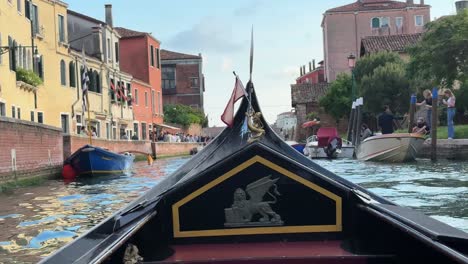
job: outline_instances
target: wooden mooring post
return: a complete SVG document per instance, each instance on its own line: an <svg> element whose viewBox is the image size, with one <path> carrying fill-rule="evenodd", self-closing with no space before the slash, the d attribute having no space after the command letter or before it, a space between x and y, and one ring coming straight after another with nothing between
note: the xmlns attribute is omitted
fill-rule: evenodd
<svg viewBox="0 0 468 264"><path fill-rule="evenodd" d="M413 95L411 95L410 102L409 121L408 119L408 133L412 133L412 130L414 126L414 118L416 110L416 97L413 93ZM428 119L427 121L429 121Z"/></svg>
<svg viewBox="0 0 468 264"><path fill-rule="evenodd" d="M438 89L439 88L435 87L432 92L432 112L431 133L431 160L436 162L437 158L437 136L438 106Z"/></svg>

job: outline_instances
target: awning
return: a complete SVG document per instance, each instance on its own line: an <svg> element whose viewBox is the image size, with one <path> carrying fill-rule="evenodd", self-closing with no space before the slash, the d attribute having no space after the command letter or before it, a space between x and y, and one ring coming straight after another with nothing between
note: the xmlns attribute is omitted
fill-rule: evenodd
<svg viewBox="0 0 468 264"><path fill-rule="evenodd" d="M306 128L314 126L320 124L320 121L312 120L314 121L309 121L302 124L302 128Z"/></svg>
<svg viewBox="0 0 468 264"><path fill-rule="evenodd" d="M164 124L156 124L154 125L159 126L165 128L177 130L180 130L180 128L175 127Z"/></svg>

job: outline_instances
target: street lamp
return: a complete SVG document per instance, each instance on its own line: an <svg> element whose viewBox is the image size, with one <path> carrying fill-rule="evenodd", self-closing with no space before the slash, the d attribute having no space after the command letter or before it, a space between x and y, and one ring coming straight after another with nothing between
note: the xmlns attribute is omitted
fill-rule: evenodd
<svg viewBox="0 0 468 264"><path fill-rule="evenodd" d="M355 55L351 53L347 58L348 60L348 66L351 70L352 80L352 100L353 102L356 98L355 85L355 77L354 70L356 61L356 57Z"/></svg>

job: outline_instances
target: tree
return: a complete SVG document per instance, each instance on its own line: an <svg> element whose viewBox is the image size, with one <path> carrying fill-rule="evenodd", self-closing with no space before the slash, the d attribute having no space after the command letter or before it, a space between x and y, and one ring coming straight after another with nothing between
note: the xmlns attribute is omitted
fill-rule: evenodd
<svg viewBox="0 0 468 264"><path fill-rule="evenodd" d="M357 60L355 70L354 68L355 79L358 84L360 83L362 79L366 76L371 76L376 68L386 65L387 63L391 63L404 64L404 62L397 53L385 51L376 53L364 56Z"/></svg>
<svg viewBox="0 0 468 264"><path fill-rule="evenodd" d="M420 77L429 81L434 85L440 85L443 87L451 87L456 80L461 84L459 89L454 91L457 101L456 106L459 113L468 112L468 13L466 10L454 16L449 16L441 18L426 25L427 30L418 44L408 50L411 56L411 58L408 69L408 73L411 78Z"/></svg>
<svg viewBox="0 0 468 264"><path fill-rule="evenodd" d="M191 124L199 124L203 126L208 125L207 118L201 110L195 109L189 106L184 105L180 104L170 104L164 106L164 118L165 122L173 123L183 125L181 126L187 127Z"/></svg>
<svg viewBox="0 0 468 264"><path fill-rule="evenodd" d="M336 80L332 82L325 96L321 97L319 101L319 105L324 108L326 112L332 116L335 120L337 124L341 118L349 115L350 110L352 102L351 96L352 88L352 80L349 74L342 73L338 75Z"/></svg>
<svg viewBox="0 0 468 264"><path fill-rule="evenodd" d="M468 10L453 16L444 17L429 23L426 26L426 31L419 43L408 50L411 57L410 63L408 69L409 77L414 78L418 76L431 81L435 84L451 87L455 80L462 81L468 81Z"/></svg>
<svg viewBox="0 0 468 264"><path fill-rule="evenodd" d="M364 108L374 113L382 112L382 105L389 105L391 109L401 114L407 112L409 108L410 95L409 82L406 76L406 72L405 65L400 63L388 63L384 65L376 68L371 75L365 75L362 79L360 85L360 92L364 99Z"/></svg>

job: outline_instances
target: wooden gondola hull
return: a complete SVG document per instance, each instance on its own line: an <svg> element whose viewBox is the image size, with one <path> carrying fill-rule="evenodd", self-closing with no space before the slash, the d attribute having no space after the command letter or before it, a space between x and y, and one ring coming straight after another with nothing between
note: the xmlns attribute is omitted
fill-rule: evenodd
<svg viewBox="0 0 468 264"><path fill-rule="evenodd" d="M424 263L468 263L468 234L409 209L398 206L326 170L279 139L262 118L264 134L253 140L243 132L245 116L251 102L254 112L261 112L251 83L248 88L252 93L251 101L243 100L234 121L234 127L226 129L201 151L175 172L128 206L107 219L93 229L43 261L43 263L122 263L126 261L142 261L146 263Z"/></svg>

